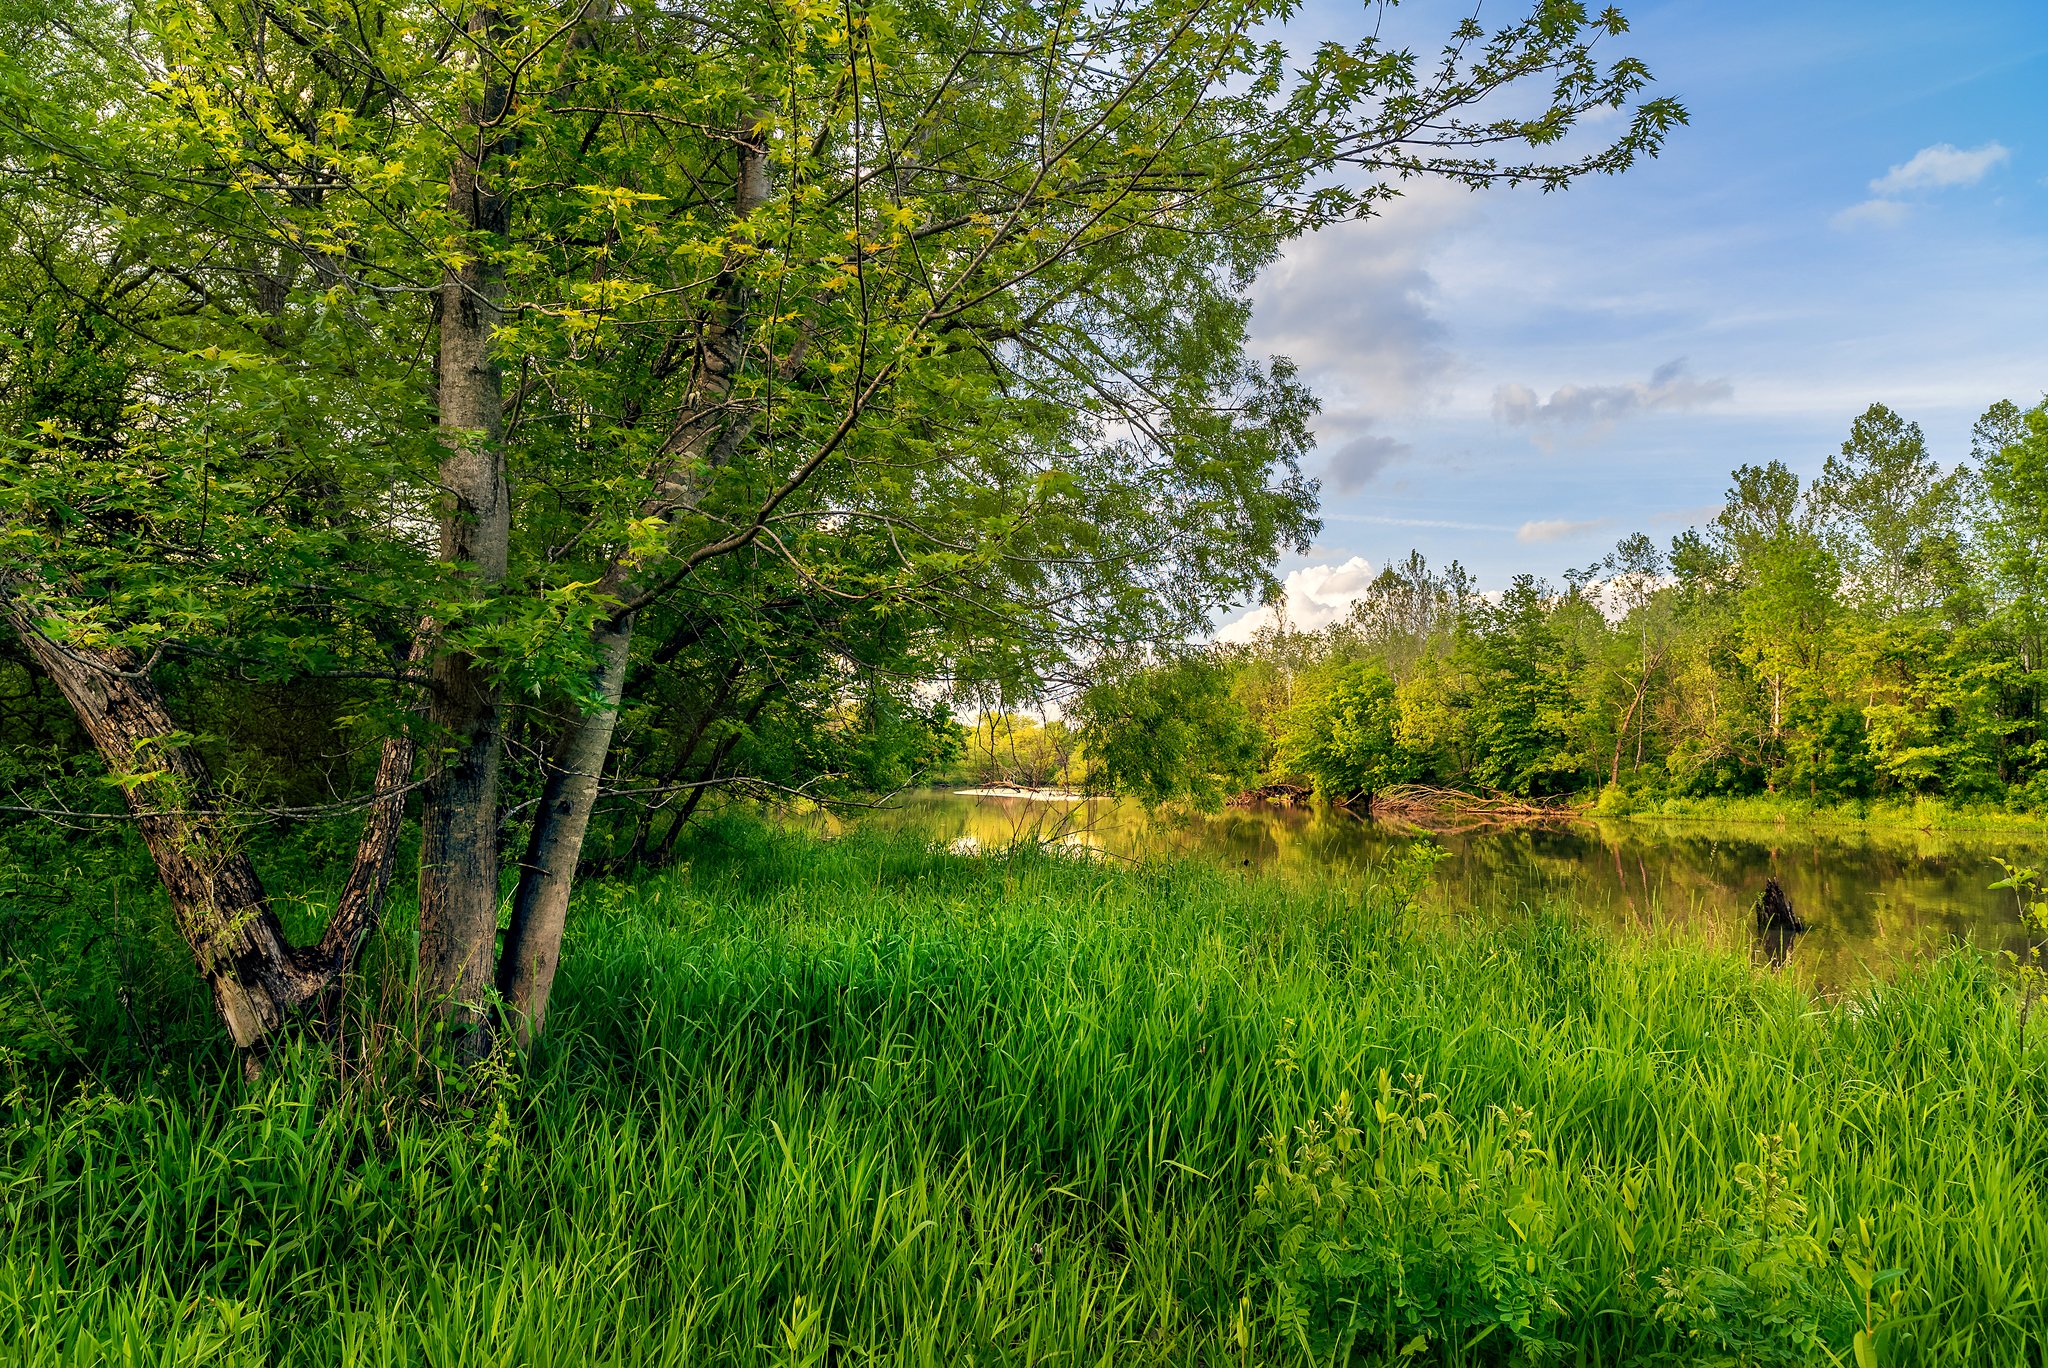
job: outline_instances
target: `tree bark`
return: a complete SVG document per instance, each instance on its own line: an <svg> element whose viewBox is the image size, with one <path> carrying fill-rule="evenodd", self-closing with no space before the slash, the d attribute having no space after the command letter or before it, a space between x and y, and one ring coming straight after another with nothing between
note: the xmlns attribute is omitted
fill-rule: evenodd
<svg viewBox="0 0 2048 1368"><path fill-rule="evenodd" d="M441 463L440 559L465 569L480 600L494 593L508 570L510 535L510 501L503 446L503 384L492 346L503 312L504 274L494 254L509 225L507 206L493 184L506 149L501 128L509 94L494 80L463 122L475 144L458 152L452 165L448 201L451 215L471 233L467 257L445 275L439 298L438 408L446 454ZM488 1026L483 1010L492 982L499 888L498 795L503 746L503 708L485 663L461 648L445 648L434 656L428 714L436 751L423 806L420 894L419 989L432 1006L449 1009L474 1037L472 1047L488 1048ZM501 22L495 11L483 10L470 23L478 45L491 46Z"/></svg>
<svg viewBox="0 0 2048 1368"><path fill-rule="evenodd" d="M219 811L214 786L202 757L189 745L135 654L124 649L81 649L55 643L17 608L8 612L9 625L67 700L123 792L222 1023L252 1072L281 1029L306 1007L327 1008L381 914L396 849L415 750L411 738L397 735L384 744L373 798L351 873L320 943L303 949L291 945L255 870Z"/></svg>
<svg viewBox="0 0 2048 1368"><path fill-rule="evenodd" d="M523 1046L542 1028L556 968L569 899L617 720L632 635L631 617L600 630L597 681L602 692L597 710L571 721L545 766L543 796L535 816L498 971L499 990L511 1011L516 1038Z"/></svg>

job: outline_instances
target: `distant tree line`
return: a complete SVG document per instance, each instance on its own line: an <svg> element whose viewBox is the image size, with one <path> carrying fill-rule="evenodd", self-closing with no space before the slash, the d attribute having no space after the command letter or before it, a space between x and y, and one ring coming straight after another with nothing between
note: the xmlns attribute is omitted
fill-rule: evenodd
<svg viewBox="0 0 2048 1368"><path fill-rule="evenodd" d="M1523 795L1592 794L1620 807L1664 797L1775 795L1817 804L1935 796L1961 803L2048 807L2048 727L2044 727L2044 629L2048 629L2048 402L2029 410L2000 401L1976 423L1969 460L1947 467L1930 451L1920 426L1873 404L1810 482L1777 461L1736 468L1720 513L1662 547L1640 532L1556 585L1522 574L1499 592L1483 592L1457 563L1438 572L1417 553L1383 570L1344 621L1312 633L1275 625L1246 645L1218 645L1196 658L1124 671L1083 707L1105 779L1156 797L1291 778L1339 800L1410 782ZM1169 693L1183 700L1177 712L1205 730L1205 744L1159 739L1138 700Z"/></svg>

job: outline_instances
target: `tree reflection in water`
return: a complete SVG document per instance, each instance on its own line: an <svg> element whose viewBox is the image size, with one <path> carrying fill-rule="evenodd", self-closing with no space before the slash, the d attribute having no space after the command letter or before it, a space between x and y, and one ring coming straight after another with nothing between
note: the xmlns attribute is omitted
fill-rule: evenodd
<svg viewBox="0 0 2048 1368"><path fill-rule="evenodd" d="M1105 799L1051 801L1015 796L968 796L930 790L905 795L887 810L859 814L852 821L922 829L941 842L970 836L983 852L1026 841L1124 859L1188 854L1235 869L1289 877L1366 879L1382 861L1416 839L1435 839L1448 851L1436 874L1435 904L1444 914L1467 916L1551 905L1571 905L1620 934L1699 938L1733 949L1753 945L1764 963L1795 966L1822 984L1842 984L1962 940L1986 950L2024 947L2011 902L1987 887L2001 875L1993 856L2042 860L2048 845L2040 836L1891 830L1802 831L1772 825L1631 820L1467 826L1430 833L1411 825L1375 824L1338 809L1267 807L1193 815L1149 814L1134 804ZM1753 920L1754 899L1769 877L1776 877L1811 930L1772 938L1757 936Z"/></svg>

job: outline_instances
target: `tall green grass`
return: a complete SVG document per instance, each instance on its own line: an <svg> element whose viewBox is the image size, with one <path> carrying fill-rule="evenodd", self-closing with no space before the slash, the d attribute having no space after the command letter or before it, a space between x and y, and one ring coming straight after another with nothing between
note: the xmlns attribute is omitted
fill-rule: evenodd
<svg viewBox="0 0 2048 1368"><path fill-rule="evenodd" d="M0 1360L33 1364L1290 1364L1306 1362L1850 1362L1860 1328L1883 1363L2042 1363L2048 1282L2048 1044L2021 1041L2009 992L1983 964L1959 954L1829 1005L1725 952L1605 941L1562 913L1417 925L1401 869L1376 887L1302 886L1185 865L1122 869L1033 853L962 859L901 836L817 840L724 821L695 841L687 869L637 886L596 886L576 910L546 1046L528 1063L462 1078L289 1060L248 1086L205 1049L160 1055L149 1072L96 1079L78 1063L17 1071L0 1119Z"/></svg>

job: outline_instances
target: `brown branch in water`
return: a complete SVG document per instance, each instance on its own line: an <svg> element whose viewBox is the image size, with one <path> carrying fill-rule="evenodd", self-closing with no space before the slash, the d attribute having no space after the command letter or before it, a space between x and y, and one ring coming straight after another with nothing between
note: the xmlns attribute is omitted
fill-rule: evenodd
<svg viewBox="0 0 2048 1368"><path fill-rule="evenodd" d="M1359 796L1338 805L1376 821L1420 827L1445 835L1502 824L1563 821L1582 815L1583 807L1569 797L1521 797L1499 793L1477 794L1462 790L1422 784L1400 784Z"/></svg>

